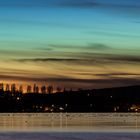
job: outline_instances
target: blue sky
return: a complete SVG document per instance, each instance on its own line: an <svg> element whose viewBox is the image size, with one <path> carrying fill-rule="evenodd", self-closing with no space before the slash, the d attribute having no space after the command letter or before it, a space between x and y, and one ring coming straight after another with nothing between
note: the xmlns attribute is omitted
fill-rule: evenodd
<svg viewBox="0 0 140 140"><path fill-rule="evenodd" d="M140 1L138 0L62 0L53 0L49 1L45 0L0 0L0 48L1 80L5 82L26 81L44 83L63 86L77 88L83 84L85 88L100 87L105 87L136 84L140 81L139 72L140 68L138 64L140 60L140 40L139 42L140 34ZM13 68L17 72L13 74ZM114 82L112 86L112 81Z"/></svg>
<svg viewBox="0 0 140 140"><path fill-rule="evenodd" d="M137 0L118 1L106 0L97 0L99 1L89 0L90 1L84 0L80 1L60 0L59 1L53 0L47 3L45 0L35 1L30 0L20 1L13 0L12 2L3 0L4 1L0 1L0 10L1 40L6 40L16 42L16 41L30 42L34 42L35 40L42 43L49 44L72 45L83 45L89 43L100 43L112 46L112 47L129 48L139 48L139 33L140 29L139 22L140 2Z"/></svg>

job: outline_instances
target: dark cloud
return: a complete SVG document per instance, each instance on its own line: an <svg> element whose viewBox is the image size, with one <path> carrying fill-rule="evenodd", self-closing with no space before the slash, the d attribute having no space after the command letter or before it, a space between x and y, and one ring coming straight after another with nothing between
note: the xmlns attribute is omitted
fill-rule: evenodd
<svg viewBox="0 0 140 140"><path fill-rule="evenodd" d="M124 76L129 76L127 77L132 76L136 77L134 76L140 77L140 73L127 73L123 72L125 73L121 72L123 73L112 73L98 74L94 74L97 76L109 77L113 77Z"/></svg>
<svg viewBox="0 0 140 140"><path fill-rule="evenodd" d="M66 7L81 8L92 8L96 7L107 8L124 8L131 9L129 8L133 9L136 8L134 9L139 9L140 7L140 5L136 3L132 3L130 4L127 2L120 3L119 1L117 2L113 2L109 1L111 2L107 1L107 2L105 1L103 2L95 0L75 0L77 1L72 0L69 0L65 1L59 1L57 4L57 6Z"/></svg>
<svg viewBox="0 0 140 140"><path fill-rule="evenodd" d="M123 55L111 54L105 54L104 56L104 54L100 57L96 58L97 63L98 62L102 62L103 65L103 63L105 64L109 63L107 64L112 63L113 64L122 63L126 64L127 63L140 63L140 57L138 56Z"/></svg>
<svg viewBox="0 0 140 140"><path fill-rule="evenodd" d="M113 1L109 0L111 1L106 0L102 1L98 0L66 0L62 1L59 1L52 6L56 6L62 8L73 8L80 9L84 9L88 10L86 9L94 10L96 9L101 10L106 13L107 11L107 14L116 16L117 13L117 16L123 16L127 17L125 16L134 17L139 17L140 8L140 4L137 0L137 2L132 2L131 0L131 3L127 1L128 0L122 2L121 0L115 1Z"/></svg>
<svg viewBox="0 0 140 140"><path fill-rule="evenodd" d="M21 62L60 62L65 63L65 62L81 64L104 64L115 63L113 64L120 63L126 63L124 62L131 63L140 63L140 54L139 56L137 52L140 50L133 50L134 55L133 53L132 55L132 50L120 49L114 48L109 46L105 44L92 44L92 43L84 46L80 46L62 45L55 45L51 44L49 45L45 44L46 47L38 48L36 48L37 52L39 50L47 53L47 51L51 51L55 52L55 56L53 55L54 57L49 56L47 57L44 56L40 57L27 57L19 59L14 59L14 61ZM59 48L59 51L56 50ZM80 50L80 52L77 51ZM73 51L76 50L75 52ZM136 51L136 55L135 53Z"/></svg>
<svg viewBox="0 0 140 140"><path fill-rule="evenodd" d="M138 85L136 84L140 83L140 79L136 78L111 78L95 79L81 79L67 78L63 77L51 78L46 77L42 78L37 78L37 77L35 78L27 76L28 77L24 76L16 76L4 75L0 75L0 81L1 79L4 80L10 80L12 81L13 79L19 81L19 82L23 81L30 82L38 82L42 83L46 82L47 84L52 83L56 83L61 85L61 84L67 87L67 86L71 86L68 84L72 83L70 84L79 84L79 86L82 84L88 85L88 88L94 89L95 88L94 86L101 88L107 85L109 86L107 87L117 86L134 85ZM79 88L81 87L76 87Z"/></svg>
<svg viewBox="0 0 140 140"><path fill-rule="evenodd" d="M68 58L31 58L27 59L29 58L23 59L14 59L14 61L21 62L65 62L69 63L68 62L80 64L106 64L115 63L113 64L122 63L140 63L140 56L134 56L126 55L110 54L105 54L95 53L91 53L89 54L85 54L85 58L84 56L83 59L81 54L81 58L75 57L75 58L72 56Z"/></svg>
<svg viewBox="0 0 140 140"><path fill-rule="evenodd" d="M38 50L41 51L39 50L44 51L53 51L55 49L48 47L47 48L44 44L45 47L40 48L36 48L36 50Z"/></svg>
<svg viewBox="0 0 140 140"><path fill-rule="evenodd" d="M65 58L36 58L32 59L19 59L15 61L24 62L61 62L65 61L68 62L79 61L79 59Z"/></svg>
<svg viewBox="0 0 140 140"><path fill-rule="evenodd" d="M133 23L137 23L140 24L140 21L136 21Z"/></svg>
<svg viewBox="0 0 140 140"><path fill-rule="evenodd" d="M25 8L38 7L53 7L55 6L60 7L64 7L69 8L67 7L76 8L92 8L96 7L107 8L121 8L134 9L138 9L140 8L140 4L139 1L131 3L127 2L129 1L120 2L119 0L115 2L109 1L92 0L50 0L52 1L44 0L26 0L22 1L18 0L11 0L13 1L7 0L1 0L0 2L0 6L3 7L18 7L23 8L21 7Z"/></svg>
<svg viewBox="0 0 140 140"><path fill-rule="evenodd" d="M85 49L98 50L109 50L112 49L110 50L114 49L109 46L102 44L90 44L86 47L85 48Z"/></svg>
<svg viewBox="0 0 140 140"><path fill-rule="evenodd" d="M78 8L76 7L81 8L92 8L96 6L100 6L100 4L94 1L90 1L86 0L88 1L83 0L79 1L80 0L75 1L71 0L72 1L69 0L68 1L58 2L57 4L58 6L67 7L74 7Z"/></svg>
<svg viewBox="0 0 140 140"><path fill-rule="evenodd" d="M123 61L126 62L124 61L129 62L133 62L140 63L140 56L125 56L121 55L117 55L115 56L107 59L111 60L110 59L113 61Z"/></svg>
<svg viewBox="0 0 140 140"><path fill-rule="evenodd" d="M132 78L111 78L105 77L107 78L99 79L79 79L65 78L52 78L48 79L49 81L64 82L68 82L73 83L71 82L83 83L98 84L102 84L109 83L114 85L117 84L138 84L140 81L140 79Z"/></svg>
<svg viewBox="0 0 140 140"><path fill-rule="evenodd" d="M140 77L140 73L130 73L120 72L116 73L118 72L112 73L103 73L99 74L93 73L79 72L75 74L81 75L94 76L108 77L113 77L124 76L126 77L127 75L128 77L131 76L137 77L135 76Z"/></svg>
<svg viewBox="0 0 140 140"><path fill-rule="evenodd" d="M117 63L127 63L125 62L130 63L140 63L140 57L139 55L135 55L134 53L134 55L128 54L119 54L115 53L115 51L111 53L109 53L106 51L102 52L92 53L87 54L87 58L89 55L89 59L86 59L84 60L96 62L98 63L98 62L103 64L112 63L116 64ZM111 49L110 51L112 51Z"/></svg>
<svg viewBox="0 0 140 140"><path fill-rule="evenodd" d="M115 83L121 82L122 84L122 82L127 83L132 83L136 81L138 83L139 80L140 82L140 79L130 78L120 78L112 79L114 78L99 79L82 79L66 78L62 77L54 78L46 77L42 78L32 77L17 76L5 75L0 75L0 79L9 79L13 80L11 79L22 81L30 81L34 82L35 81L42 82L46 81L47 82L68 82L72 83L70 82L86 83L97 83L95 84L100 83L110 82L112 83L113 81L113 85Z"/></svg>

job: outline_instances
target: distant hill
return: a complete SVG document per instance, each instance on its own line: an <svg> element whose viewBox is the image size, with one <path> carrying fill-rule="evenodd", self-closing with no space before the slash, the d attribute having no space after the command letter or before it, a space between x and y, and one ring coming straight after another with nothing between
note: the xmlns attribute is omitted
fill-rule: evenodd
<svg viewBox="0 0 140 140"><path fill-rule="evenodd" d="M139 85L137 86L133 86L121 87L111 88L97 89L89 90L69 91L61 92L53 94L46 94L32 93L24 94L16 92L15 93L7 92L2 91L0 95L0 112L140 112L140 87Z"/></svg>

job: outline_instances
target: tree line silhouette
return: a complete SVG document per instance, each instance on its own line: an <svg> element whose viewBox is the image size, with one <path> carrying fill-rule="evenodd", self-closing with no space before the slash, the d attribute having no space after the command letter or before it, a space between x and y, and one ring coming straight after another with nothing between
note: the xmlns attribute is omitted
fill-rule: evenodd
<svg viewBox="0 0 140 140"><path fill-rule="evenodd" d="M56 92L56 94L50 94L55 92L53 86L43 86L39 87L36 83L32 87L31 85L27 85L25 94L23 94L23 86L21 85L17 88L16 84L10 84L12 85L6 84L5 86L2 82L0 85L0 112L140 112L140 86L136 86L120 87L114 88L98 89L84 90L80 89L76 91L62 89L59 87L57 87ZM43 94L38 94L41 93Z"/></svg>
<svg viewBox="0 0 140 140"><path fill-rule="evenodd" d="M1 91L6 92L17 93L15 92L24 93L22 92L29 93L39 93L46 94L50 94L54 93L54 87L51 85L47 85L49 86L44 85L39 88L40 87L36 84L32 85L34 86L28 85L27 84L26 89L23 90L23 85L21 85L17 88L16 84L13 84L9 85L11 84L6 84L5 87L3 83L0 83L0 91L3 92ZM65 92L65 88L64 87L63 91L61 87L57 87L55 91L56 92Z"/></svg>

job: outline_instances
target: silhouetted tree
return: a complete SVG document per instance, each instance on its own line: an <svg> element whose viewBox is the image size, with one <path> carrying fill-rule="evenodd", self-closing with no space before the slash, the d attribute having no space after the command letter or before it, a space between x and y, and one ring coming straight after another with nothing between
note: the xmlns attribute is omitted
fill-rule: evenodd
<svg viewBox="0 0 140 140"><path fill-rule="evenodd" d="M35 93L39 93L39 88L40 87L36 86L35 91Z"/></svg>
<svg viewBox="0 0 140 140"><path fill-rule="evenodd" d="M21 84L19 87L19 92L22 93L23 93L23 86Z"/></svg>
<svg viewBox="0 0 140 140"><path fill-rule="evenodd" d="M63 91L64 92L68 91L64 88Z"/></svg>
<svg viewBox="0 0 140 140"><path fill-rule="evenodd" d="M61 92L63 90L59 87L57 87L56 90L57 92Z"/></svg>
<svg viewBox="0 0 140 140"><path fill-rule="evenodd" d="M11 87L11 92L14 93L16 92L16 84L12 84Z"/></svg>
<svg viewBox="0 0 140 140"><path fill-rule="evenodd" d="M31 93L32 92L32 88L31 85L28 85L27 88L27 93Z"/></svg>
<svg viewBox="0 0 140 140"><path fill-rule="evenodd" d="M2 83L0 83L0 91L3 92L4 90L4 84Z"/></svg>
<svg viewBox="0 0 140 140"><path fill-rule="evenodd" d="M42 86L41 89L41 93L44 94L46 93L46 86Z"/></svg>
<svg viewBox="0 0 140 140"><path fill-rule="evenodd" d="M70 91L71 92L74 90L71 88Z"/></svg>
<svg viewBox="0 0 140 140"><path fill-rule="evenodd" d="M80 88L79 87L78 91L82 91L84 89Z"/></svg>
<svg viewBox="0 0 140 140"><path fill-rule="evenodd" d="M47 93L49 94L53 93L53 86L48 86L47 89Z"/></svg>
<svg viewBox="0 0 140 140"><path fill-rule="evenodd" d="M33 92L35 93L39 93L39 87L35 84L34 83Z"/></svg>
<svg viewBox="0 0 140 140"><path fill-rule="evenodd" d="M33 89L34 94L36 91L36 84L34 84Z"/></svg>
<svg viewBox="0 0 140 140"><path fill-rule="evenodd" d="M10 87L9 84L6 84L6 92L9 92L10 91Z"/></svg>

